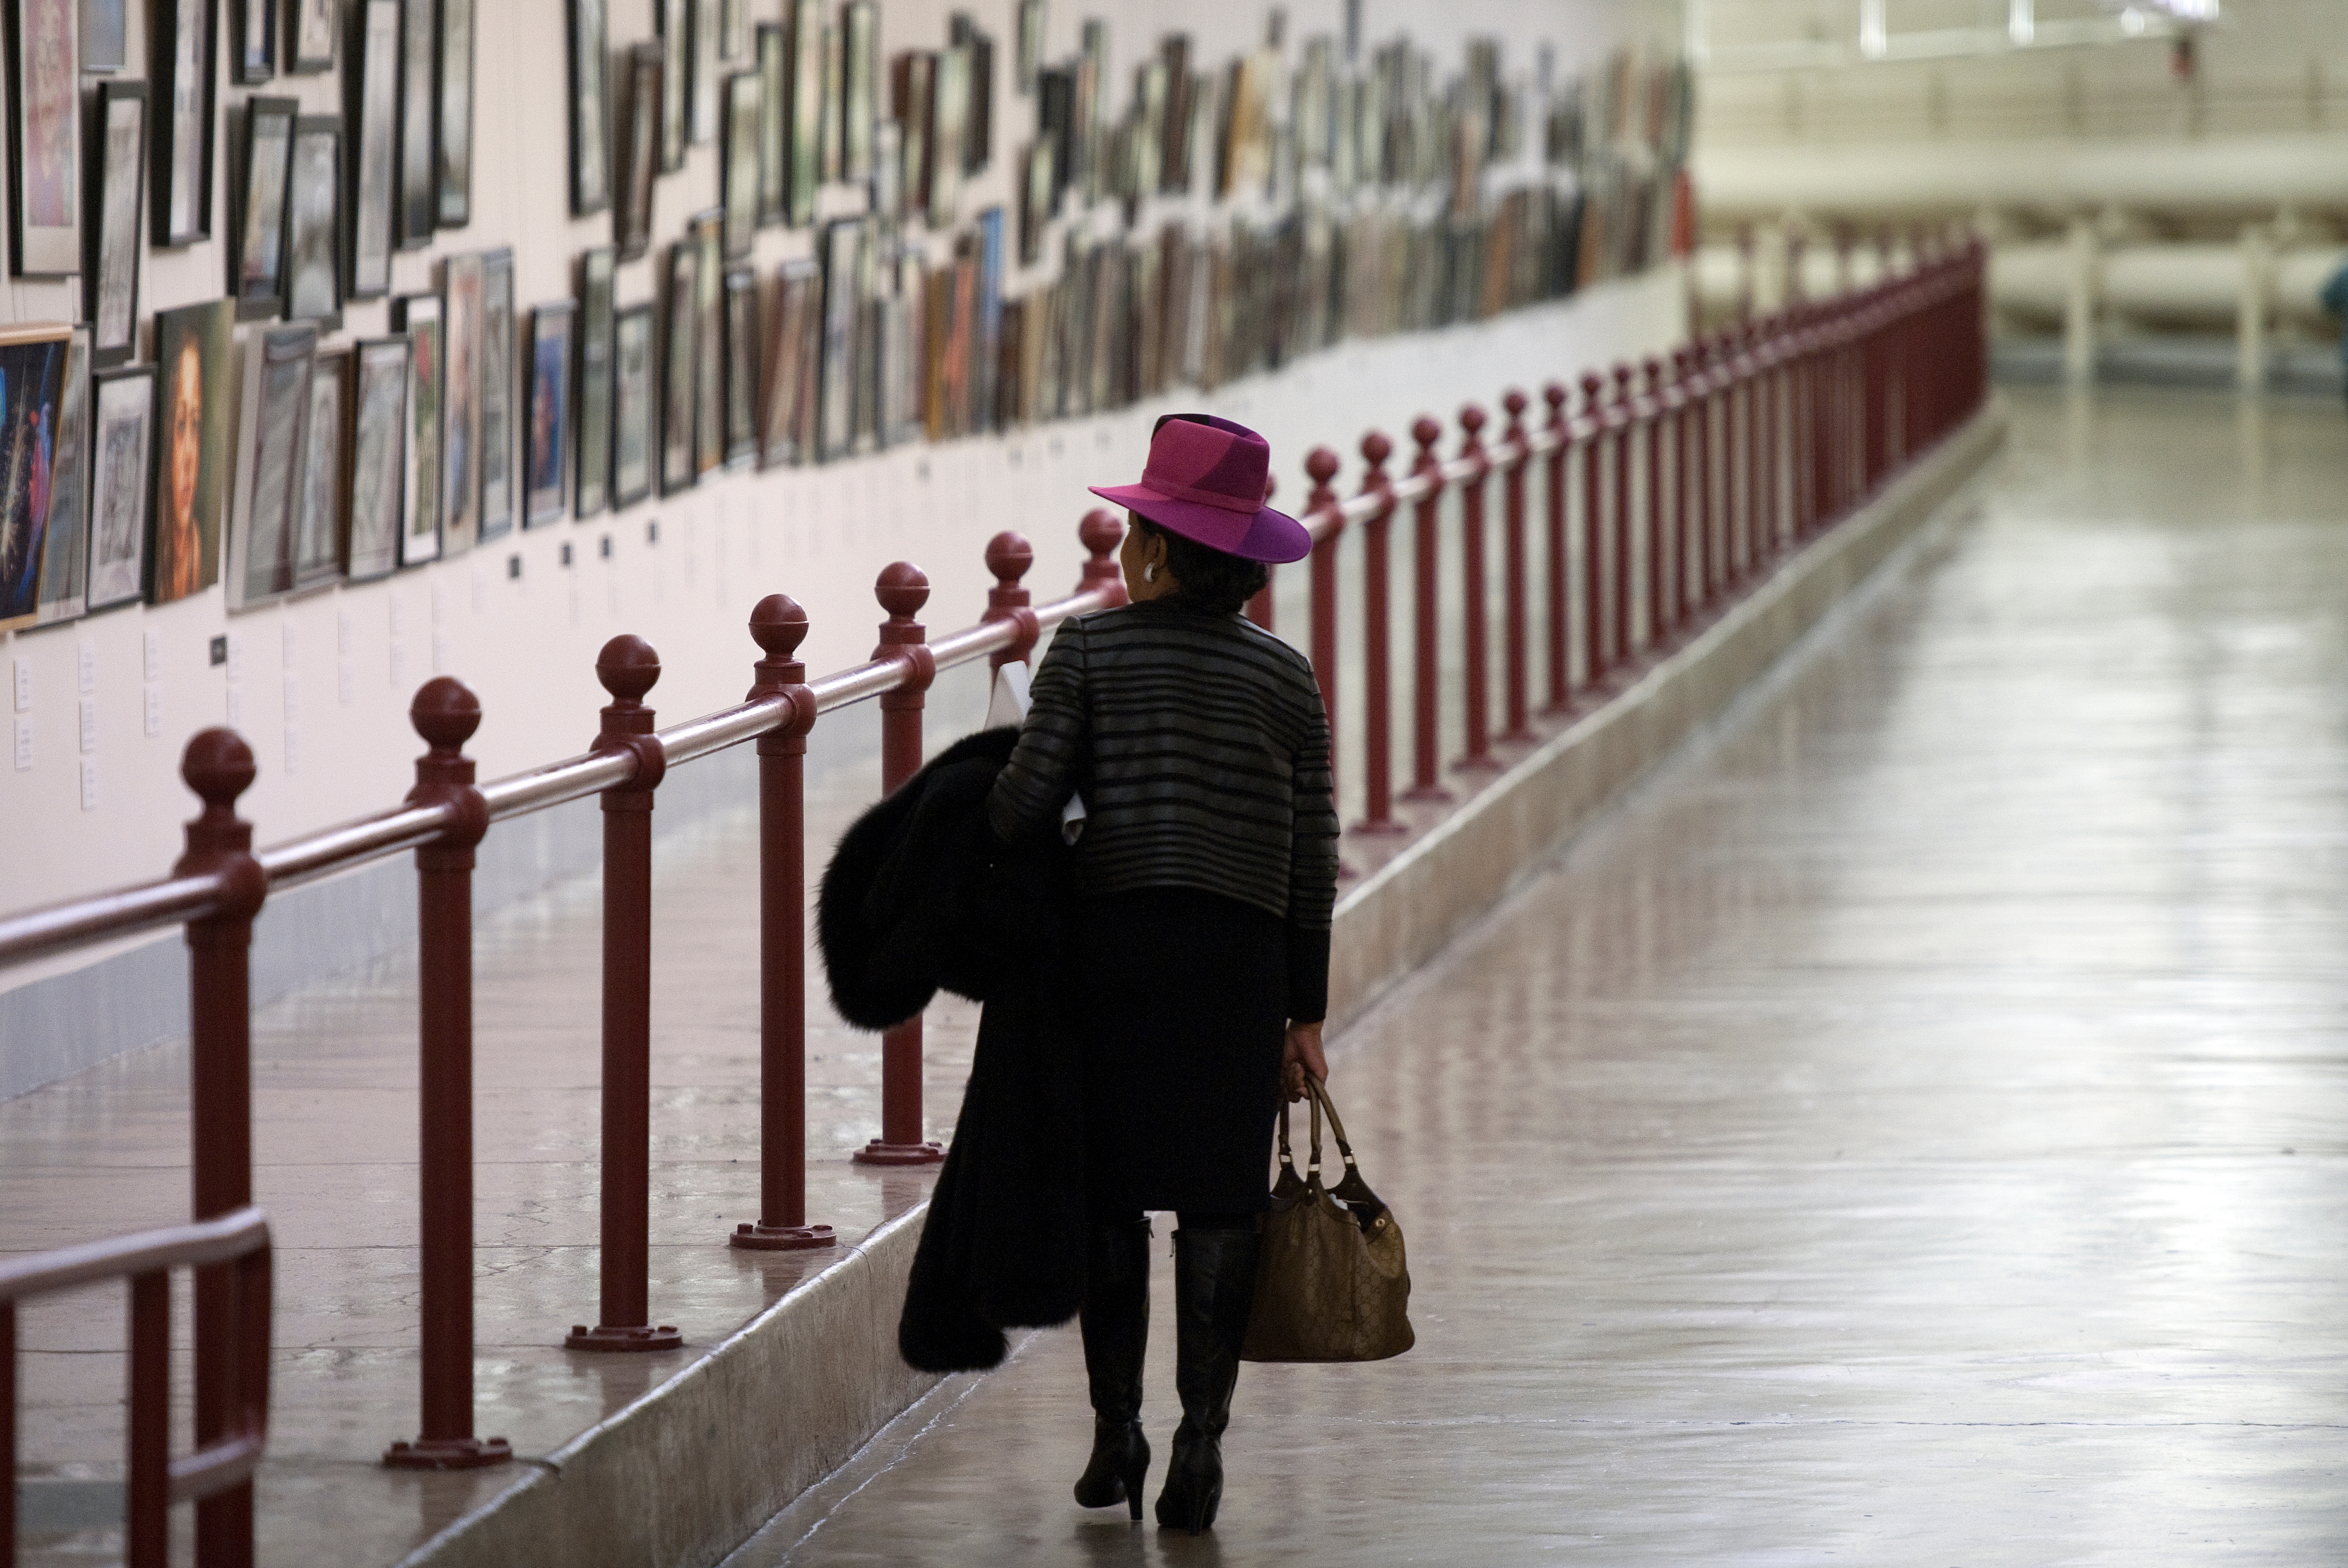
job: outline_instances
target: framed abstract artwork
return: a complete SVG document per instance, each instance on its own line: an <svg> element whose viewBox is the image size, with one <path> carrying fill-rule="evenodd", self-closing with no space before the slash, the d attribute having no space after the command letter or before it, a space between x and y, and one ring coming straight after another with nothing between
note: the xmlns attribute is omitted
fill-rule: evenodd
<svg viewBox="0 0 2348 1568"><path fill-rule="evenodd" d="M69 276L83 268L83 122L79 93L80 22L75 0L6 0L4 12L8 69L9 233L13 276L36 278Z"/></svg>
<svg viewBox="0 0 2348 1568"><path fill-rule="evenodd" d="M722 466L724 459L724 222L722 210L710 210L693 220L688 230L699 250L695 276L695 421L696 473L706 473Z"/></svg>
<svg viewBox="0 0 2348 1568"><path fill-rule="evenodd" d="M50 489L44 456L57 428L73 328L64 323L0 328L0 630L29 625L36 620Z"/></svg>
<svg viewBox="0 0 2348 1568"><path fill-rule="evenodd" d="M213 153L215 0L152 0L148 15L150 92L157 109L149 131L150 243L161 248L178 248L211 238Z"/></svg>
<svg viewBox="0 0 2348 1568"><path fill-rule="evenodd" d="M127 67L129 36L127 8L128 0L80 0L81 68L85 74L108 74L123 70Z"/></svg>
<svg viewBox="0 0 2348 1568"><path fill-rule="evenodd" d="M787 173L785 179L787 222L795 227L813 222L817 191L822 178L821 157L826 119L822 0L788 0L788 16L787 77L788 85L782 112L785 122Z"/></svg>
<svg viewBox="0 0 2348 1568"><path fill-rule="evenodd" d="M820 324L820 273L813 260L786 262L775 281L773 304L767 314L768 335L764 365L760 466L774 467L812 460L814 445L812 423L816 397L817 343Z"/></svg>
<svg viewBox="0 0 2348 1568"><path fill-rule="evenodd" d="M89 387L91 372L90 328L77 325L68 343L56 422L47 434L46 522L41 542L36 621L45 624L77 618L86 613L88 556L88 506Z"/></svg>
<svg viewBox="0 0 2348 1568"><path fill-rule="evenodd" d="M155 368L137 365L96 373L91 389L93 463L90 493L90 535L86 608L92 613L139 601L146 593L149 558L149 469L154 455Z"/></svg>
<svg viewBox="0 0 2348 1568"><path fill-rule="evenodd" d="M92 325L92 363L104 367L132 358L135 351L144 243L142 227L148 98L144 83L108 80L98 85L88 209L93 220L84 273L86 315Z"/></svg>
<svg viewBox="0 0 2348 1568"><path fill-rule="evenodd" d="M398 539L398 563L410 566L438 558L441 552L444 430L442 419L444 339L442 298L437 294L407 295L394 302L393 326L405 335L409 346L408 383L406 403L407 436L402 460L404 492Z"/></svg>
<svg viewBox="0 0 2348 1568"><path fill-rule="evenodd" d="M720 0L688 0L689 67L685 88L688 105L686 133L689 140L697 145L719 140L722 84L719 65Z"/></svg>

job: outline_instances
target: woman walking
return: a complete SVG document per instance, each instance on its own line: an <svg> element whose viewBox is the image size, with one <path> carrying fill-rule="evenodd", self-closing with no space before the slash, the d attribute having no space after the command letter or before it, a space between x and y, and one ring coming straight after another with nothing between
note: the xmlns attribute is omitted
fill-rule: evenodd
<svg viewBox="0 0 2348 1568"><path fill-rule="evenodd" d="M1136 1519L1150 1451L1139 1421L1148 1319L1148 1211L1175 1211L1177 1385L1182 1408L1157 1508L1158 1522L1199 1531L1213 1522L1223 1482L1220 1455L1249 1315L1278 1100L1303 1097L1304 1074L1326 1078L1321 1044L1337 858L1327 721L1308 661L1239 614L1279 563L1307 555L1311 538L1298 521L1263 505L1270 451L1255 431L1209 415L1173 415L1159 422L1141 483L1093 490L1131 513L1120 559L1130 603L1065 622L1035 676L1028 717L986 804L994 834L1013 841L1054 823L1075 791L1088 812L1075 859L1087 1215L1086 1285L1080 1323L1096 1428L1091 1458L1074 1491L1086 1508L1128 1501Z"/></svg>

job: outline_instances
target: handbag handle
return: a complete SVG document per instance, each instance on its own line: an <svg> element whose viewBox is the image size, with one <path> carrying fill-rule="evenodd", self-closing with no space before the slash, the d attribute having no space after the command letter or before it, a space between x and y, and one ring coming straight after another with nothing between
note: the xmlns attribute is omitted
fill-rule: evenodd
<svg viewBox="0 0 2348 1568"><path fill-rule="evenodd" d="M1307 1083L1313 1093L1308 1096L1310 1115L1308 1172L1319 1171L1323 1162L1321 1127L1321 1114L1327 1097L1307 1074ZM1283 1101L1280 1106L1278 1130L1278 1155L1281 1165L1293 1172L1294 1165L1292 1149L1289 1102ZM1350 1167L1354 1164L1352 1153L1331 1106L1329 1112L1345 1163Z"/></svg>

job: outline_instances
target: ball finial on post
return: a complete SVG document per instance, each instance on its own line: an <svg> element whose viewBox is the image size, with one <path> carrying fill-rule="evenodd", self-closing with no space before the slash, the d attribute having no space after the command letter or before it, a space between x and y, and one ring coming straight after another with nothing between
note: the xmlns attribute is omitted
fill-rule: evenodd
<svg viewBox="0 0 2348 1568"><path fill-rule="evenodd" d="M1468 440L1472 444L1478 439L1480 431L1488 418L1480 405L1471 402L1463 406L1459 415L1459 422L1467 433Z"/></svg>
<svg viewBox="0 0 2348 1568"><path fill-rule="evenodd" d="M609 640L599 653L595 667L598 679L618 705L637 705L657 682L662 672L658 655L650 644L634 634L623 634Z"/></svg>
<svg viewBox="0 0 2348 1568"><path fill-rule="evenodd" d="M257 764L249 745L234 730L219 727L204 729L191 738L183 753L181 773L184 783L203 801L206 817L233 817L236 799L252 785L257 775Z"/></svg>
<svg viewBox="0 0 2348 1568"><path fill-rule="evenodd" d="M984 552L984 562L1001 588L1018 587L1035 560L1033 548L1022 535L1010 530L996 533L989 542Z"/></svg>
<svg viewBox="0 0 2348 1568"><path fill-rule="evenodd" d="M808 619L803 607L787 593L772 593L762 598L754 607L747 624L750 634L769 660L790 660L808 633Z"/></svg>
<svg viewBox="0 0 2348 1568"><path fill-rule="evenodd" d="M1125 526L1108 508L1095 508L1087 511L1079 523L1078 535L1089 556L1083 569L1078 586L1078 592L1102 591L1115 603L1124 603L1122 573L1115 556L1125 533Z"/></svg>
<svg viewBox="0 0 2348 1568"><path fill-rule="evenodd" d="M1380 469L1392 454L1391 440L1380 431L1373 429L1364 436L1360 444L1360 451L1365 461L1373 470Z"/></svg>
<svg viewBox="0 0 2348 1568"><path fill-rule="evenodd" d="M452 676L441 676L426 682L412 700L409 715L413 727L437 757L455 757L477 730L481 719L481 709L477 696L463 682Z"/></svg>
<svg viewBox="0 0 2348 1568"><path fill-rule="evenodd" d="M1421 415L1412 425L1412 436L1420 449L1422 459L1431 457L1435 446L1441 437L1442 428L1432 416Z"/></svg>
<svg viewBox="0 0 2348 1568"><path fill-rule="evenodd" d="M1550 420L1552 424L1561 423L1565 417L1565 407L1570 396L1568 389L1561 382L1552 380L1544 385L1542 396L1550 411Z"/></svg>
<svg viewBox="0 0 2348 1568"><path fill-rule="evenodd" d="M1597 413L1603 399L1604 383L1595 372L1585 372L1580 379L1580 385L1585 398L1585 411L1593 415Z"/></svg>
<svg viewBox="0 0 2348 1568"><path fill-rule="evenodd" d="M1324 445L1314 447L1308 454L1305 463L1306 472L1317 487L1325 487L1338 472L1341 463L1339 456L1330 448Z"/></svg>
<svg viewBox="0 0 2348 1568"><path fill-rule="evenodd" d="M930 593L930 584L925 573L916 564L901 561L885 567L876 580L875 592L877 601L893 622L911 621L925 605Z"/></svg>

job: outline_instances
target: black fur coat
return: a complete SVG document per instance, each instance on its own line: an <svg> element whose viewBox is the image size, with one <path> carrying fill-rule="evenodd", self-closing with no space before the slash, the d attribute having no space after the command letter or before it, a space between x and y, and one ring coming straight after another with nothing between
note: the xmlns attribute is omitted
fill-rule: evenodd
<svg viewBox="0 0 2348 1568"><path fill-rule="evenodd" d="M915 1368L938 1372L992 1368L1006 1353L1005 1328L1063 1324L1077 1313L1084 1291L1084 1191L1081 1088L1073 1047L1066 932L1069 851L1053 832L1015 846L996 841L984 818L984 800L1017 736L1005 727L960 740L861 817L841 839L819 887L817 930L834 1004L841 1017L860 1027L881 1029L915 1016L942 988L983 1004L971 1078L915 1255L899 1331L900 1354Z"/></svg>

